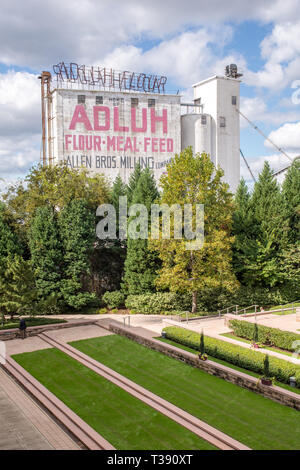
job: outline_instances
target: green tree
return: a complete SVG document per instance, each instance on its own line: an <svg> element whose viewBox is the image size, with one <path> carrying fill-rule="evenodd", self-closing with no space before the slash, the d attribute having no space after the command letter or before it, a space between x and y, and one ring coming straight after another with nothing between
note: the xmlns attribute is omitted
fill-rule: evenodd
<svg viewBox="0 0 300 470"><path fill-rule="evenodd" d="M284 250L280 257L278 268L281 272L286 287L289 292L289 298L292 300L299 300L300 296L300 243L294 243L296 244L290 245L288 249Z"/></svg>
<svg viewBox="0 0 300 470"><path fill-rule="evenodd" d="M203 330L202 330L200 338L200 352L201 356L205 354L205 350L204 335Z"/></svg>
<svg viewBox="0 0 300 470"><path fill-rule="evenodd" d="M258 228L254 216L254 212L251 203L251 195L245 182L242 178L235 194L235 210L233 216L233 227L232 229L234 237L233 252L233 265L234 271L239 281L246 284L251 277L252 273L251 266L256 262L257 252L257 245L256 240Z"/></svg>
<svg viewBox="0 0 300 470"><path fill-rule="evenodd" d="M264 374L263 374L265 378L269 378L270 376L270 372L269 357L267 353L264 360Z"/></svg>
<svg viewBox="0 0 300 470"><path fill-rule="evenodd" d="M126 191L128 205L132 204L133 194L136 188L140 177L142 173L142 170L140 165L139 163L136 165L134 170L130 176Z"/></svg>
<svg viewBox="0 0 300 470"><path fill-rule="evenodd" d="M291 244L300 243L300 160L295 160L294 162L288 170L284 181L282 185L282 193L285 215L286 219L287 217L289 231L288 234L289 241Z"/></svg>
<svg viewBox="0 0 300 470"><path fill-rule="evenodd" d="M61 163L60 165L46 166L39 165L31 169L24 182L18 183L14 186L11 186L8 191L4 196L9 211L12 215L17 227L22 231L27 231L30 224L31 220L35 215L37 208L47 205L54 211L60 211L74 199L84 199L93 211L101 204L109 201L109 184L103 175L99 174L91 176L86 169L77 169L79 170L69 168L66 163Z"/></svg>
<svg viewBox="0 0 300 470"><path fill-rule="evenodd" d="M246 282L250 285L263 285L267 287L272 287L282 282L282 276L278 267L278 258L281 252L286 248L288 240L287 237L288 229L284 213L283 199L281 195L280 188L268 163L265 162L264 167L259 176L258 180L255 184L253 193L251 199L251 207L254 215L256 235L256 258L253 262L249 264L248 275Z"/></svg>
<svg viewBox="0 0 300 470"><path fill-rule="evenodd" d="M30 261L25 261L21 256L15 255L8 258L7 267L3 276L0 281L0 290L1 294L0 299L0 308L3 309L13 317L14 314L31 315L35 314L38 298L38 294L36 286L34 273Z"/></svg>
<svg viewBox="0 0 300 470"><path fill-rule="evenodd" d="M91 275L91 257L95 240L95 216L84 200L80 199L74 199L63 209L59 217L59 230L63 254L63 269L61 287L61 292L66 304L73 308L78 309L86 306L90 303L95 300L95 294L87 292L88 288L87 284Z"/></svg>
<svg viewBox="0 0 300 470"><path fill-rule="evenodd" d="M159 264L157 253L149 250L148 239L133 239L128 236L127 245L127 253L124 268L124 275L122 283L122 289L129 294L140 294L154 290L154 282ZM150 214L151 204L158 199L159 195L153 175L147 167L141 174L136 187L133 192L131 202L133 204L142 204L146 206L149 216ZM134 218L130 217L129 221L129 225ZM150 224L150 216L149 221Z"/></svg>
<svg viewBox="0 0 300 470"><path fill-rule="evenodd" d="M157 281L157 285L174 291L190 293L192 298L192 313L197 311L197 293L203 289L221 287L232 290L238 285L231 266L232 256L232 247L233 239L230 235L232 223L233 205L232 196L229 191L229 186L222 179L224 172L219 168L215 168L208 155L204 154L194 156L192 149L188 148L179 155L175 156L167 167L167 174L162 176L160 182L163 191L161 201L169 206L179 204L183 210L184 204L191 204L194 209L193 214L193 223L194 227L196 217L195 204L204 204L204 229L205 235L202 249L186 249L186 242L190 242L185 235L180 239L174 239L174 222L170 239L151 240L151 247L158 250L162 265Z"/></svg>
<svg viewBox="0 0 300 470"><path fill-rule="evenodd" d="M117 236L118 234L119 220L119 198L123 196L126 196L127 192L127 189L119 174L114 181L111 193L110 200L111 203L114 207L116 211L117 232Z"/></svg>
<svg viewBox="0 0 300 470"><path fill-rule="evenodd" d="M61 282L63 255L62 247L60 239L57 221L57 216L49 206L44 206L37 209L34 217L32 220L29 233L29 243L31 258L36 280L36 284L40 298L48 298L51 294L59 295L61 286Z"/></svg>
<svg viewBox="0 0 300 470"><path fill-rule="evenodd" d="M6 261L7 257L16 254L22 254L22 246L15 232L14 233L12 222L6 211L6 206L0 201L0 270L6 267Z"/></svg>

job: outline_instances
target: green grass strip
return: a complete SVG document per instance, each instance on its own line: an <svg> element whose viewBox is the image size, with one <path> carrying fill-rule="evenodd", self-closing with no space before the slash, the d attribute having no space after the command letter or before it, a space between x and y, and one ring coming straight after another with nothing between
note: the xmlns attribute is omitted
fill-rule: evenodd
<svg viewBox="0 0 300 470"><path fill-rule="evenodd" d="M167 417L142 402L125 391L97 374L57 349L47 349L33 352L20 354L13 356L16 361L53 393L93 428L118 449L123 450L180 450L189 449L212 450L216 448Z"/></svg>
<svg viewBox="0 0 300 470"><path fill-rule="evenodd" d="M299 412L291 408L286 407L271 400L180 362L165 355L142 346L124 337L113 335L104 337L72 342L73 346L130 379L236 439L254 449L298 449L300 441L300 425Z"/></svg>

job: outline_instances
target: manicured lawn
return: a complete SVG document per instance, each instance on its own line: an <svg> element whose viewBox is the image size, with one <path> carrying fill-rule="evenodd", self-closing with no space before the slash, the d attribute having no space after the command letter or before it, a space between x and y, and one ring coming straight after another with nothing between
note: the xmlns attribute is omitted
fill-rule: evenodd
<svg viewBox="0 0 300 470"><path fill-rule="evenodd" d="M74 342L73 346L146 388L235 438L253 449L298 449L300 444L300 413L291 408L281 405L259 395L230 383L142 346L126 338L115 335Z"/></svg>
<svg viewBox="0 0 300 470"><path fill-rule="evenodd" d="M293 356L293 353L290 352L285 350L280 349L276 347L266 346L264 344L263 348L268 350L277 352L281 354L289 356ZM249 340L244 338L239 337L231 333L224 333L220 336L223 336L237 340L244 343L251 344L252 341Z"/></svg>
<svg viewBox="0 0 300 470"><path fill-rule="evenodd" d="M164 450L176 450L193 449L210 450L216 448L186 429L129 394L123 390L79 363L62 352L55 349L47 349L13 356L14 359L99 433L118 449L123 450Z"/></svg>
<svg viewBox="0 0 300 470"><path fill-rule="evenodd" d="M66 320L62 319L54 318L34 317L30 318L23 317L25 318L27 327L34 326L53 324L62 323L66 323ZM0 330L7 329L18 328L19 326L19 319L16 319L12 321L9 320L5 322L4 327L0 322Z"/></svg>

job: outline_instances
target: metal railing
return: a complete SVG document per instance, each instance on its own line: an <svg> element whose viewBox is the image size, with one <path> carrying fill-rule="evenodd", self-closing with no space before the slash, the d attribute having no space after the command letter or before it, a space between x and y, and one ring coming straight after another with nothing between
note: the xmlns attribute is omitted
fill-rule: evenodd
<svg viewBox="0 0 300 470"><path fill-rule="evenodd" d="M240 314L241 313L246 314L249 309L250 309L254 310L248 313L255 313L256 315L257 311L257 308L259 308L259 305L253 304L255 305L251 305L247 307L241 309L236 312L236 314Z"/></svg>
<svg viewBox="0 0 300 470"><path fill-rule="evenodd" d="M236 314L238 310L239 305L234 305L227 307L221 310L218 310L219 317L224 313L222 312L229 314L229 313ZM235 309L233 310L230 309Z"/></svg>

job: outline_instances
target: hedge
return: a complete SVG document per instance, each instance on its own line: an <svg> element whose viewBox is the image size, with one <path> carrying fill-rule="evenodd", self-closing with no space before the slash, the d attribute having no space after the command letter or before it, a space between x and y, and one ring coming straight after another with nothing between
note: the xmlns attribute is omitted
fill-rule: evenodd
<svg viewBox="0 0 300 470"><path fill-rule="evenodd" d="M268 345L275 346L282 349L294 352L293 342L300 341L300 335L292 332L287 331L283 331L279 329L257 324L258 342ZM236 336L250 340L253 340L254 335L255 323L250 322L243 320L237 320L233 319L228 322L230 326L233 330L233 332Z"/></svg>
<svg viewBox="0 0 300 470"><path fill-rule="evenodd" d="M167 312L182 310L189 310L191 306L191 296L181 295L176 293L170 292L161 292L157 293L152 293L136 295L129 295L126 300L125 304L128 309L136 311L142 314L159 314Z"/></svg>
<svg viewBox="0 0 300 470"><path fill-rule="evenodd" d="M265 354L255 351L221 340L205 336L205 353L213 357L221 359L227 362L248 370L255 372L263 375ZM273 356L269 356L270 368L270 375L279 381L285 383L289 383L289 379L292 375L296 377L296 385L300 389L300 366ZM166 338L183 345L199 351L200 345L200 334L180 327L167 327L162 330L166 333Z"/></svg>
<svg viewBox="0 0 300 470"><path fill-rule="evenodd" d="M111 291L113 292L106 291L102 298L103 301L110 309L117 308L124 306L125 299L125 295L120 291Z"/></svg>

